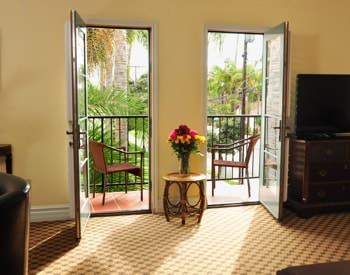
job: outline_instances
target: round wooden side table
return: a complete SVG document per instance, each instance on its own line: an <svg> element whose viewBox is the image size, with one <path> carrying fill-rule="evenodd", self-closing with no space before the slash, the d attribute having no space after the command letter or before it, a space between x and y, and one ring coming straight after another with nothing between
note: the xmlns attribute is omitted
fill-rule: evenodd
<svg viewBox="0 0 350 275"><path fill-rule="evenodd" d="M206 200L204 193L204 181L206 178L205 174L192 173L185 175L177 173L171 173L162 177L165 181L165 186L163 198L163 203L166 220L169 221L169 216L177 216L181 217L182 223L184 226L186 217L187 216L198 215L198 223L200 223L204 210ZM192 204L188 201L187 192L193 183L199 187L199 199L196 203ZM177 204L172 203L169 199L169 189L172 184L176 184L178 186L180 194L180 199Z"/></svg>

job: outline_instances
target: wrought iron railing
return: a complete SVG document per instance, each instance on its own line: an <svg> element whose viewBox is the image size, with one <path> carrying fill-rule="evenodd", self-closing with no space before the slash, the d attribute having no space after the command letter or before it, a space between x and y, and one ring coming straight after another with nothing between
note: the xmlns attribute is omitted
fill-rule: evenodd
<svg viewBox="0 0 350 275"><path fill-rule="evenodd" d="M148 188L150 170L149 165L149 120L147 115L120 115L118 116L110 115L108 116L89 116L89 138L99 142L115 147L125 146L128 151L138 151L142 150L145 152L144 157L144 188ZM125 177L124 173L109 174L108 183L112 186L110 191L123 191L124 187ZM129 190L139 190L141 185L139 178L135 176L129 175L128 182L130 186ZM121 155L110 150L105 157L109 165L117 161L121 161ZM97 190L100 191L101 187L102 175L97 175ZM131 156L129 161L137 165L140 165L140 160ZM93 164L90 162L90 179L92 175Z"/></svg>
<svg viewBox="0 0 350 275"><path fill-rule="evenodd" d="M149 139L149 120L147 115L121 115L119 116L89 116L89 138L99 141L114 147L126 146L129 151L145 150L144 181L146 188L150 178ZM208 115L207 120L207 179L211 181L211 148L213 143L229 143L237 140L242 137L246 137L260 133L261 120L260 115ZM259 143L258 143L250 160L249 171L250 178L259 178ZM226 180L246 178L235 169L222 167L219 171L219 179ZM116 186L115 191L124 191L124 174L112 175L107 181ZM244 158L244 151L237 151L220 156L224 159L233 158L236 160L240 160ZM140 183L138 177L130 176L129 181L130 191L134 185L134 190L140 189ZM107 157L108 163L112 163L120 158L120 156L116 156L111 151ZM97 182L101 183L101 176L97 176ZM89 170L92 176L92 163ZM137 165L137 160L133 160Z"/></svg>
<svg viewBox="0 0 350 275"><path fill-rule="evenodd" d="M248 137L252 135L260 134L261 120L261 115L208 115L207 122L207 179L211 181L211 152L212 144L228 144L240 139ZM220 167L217 173L217 178L223 180L233 180L246 178L238 168ZM249 165L249 178L259 178L259 152L260 142L258 142L251 157ZM240 161L244 159L245 150L238 151L236 150L225 154L220 154L220 158L226 160L231 160Z"/></svg>

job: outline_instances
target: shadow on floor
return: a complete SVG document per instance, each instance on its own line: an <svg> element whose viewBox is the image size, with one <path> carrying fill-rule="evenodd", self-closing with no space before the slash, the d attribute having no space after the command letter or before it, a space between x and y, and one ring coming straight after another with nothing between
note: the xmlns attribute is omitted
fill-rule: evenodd
<svg viewBox="0 0 350 275"><path fill-rule="evenodd" d="M40 234L30 234L29 264L29 274L36 274L43 270L53 262L59 259L69 251L76 247L78 243L75 237L75 228L73 223L67 222L46 223L36 223L31 225L31 233L36 230L37 231L40 227Z"/></svg>

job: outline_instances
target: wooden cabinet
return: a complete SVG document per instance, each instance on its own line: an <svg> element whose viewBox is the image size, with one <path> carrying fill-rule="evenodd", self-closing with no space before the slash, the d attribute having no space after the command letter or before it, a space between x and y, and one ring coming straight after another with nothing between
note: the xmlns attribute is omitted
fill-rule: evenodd
<svg viewBox="0 0 350 275"><path fill-rule="evenodd" d="M291 208L296 211L299 216L304 217L310 216L314 213L340 209L350 209L350 139L327 139L307 140L291 138L290 146L289 167L288 198L287 205Z"/></svg>

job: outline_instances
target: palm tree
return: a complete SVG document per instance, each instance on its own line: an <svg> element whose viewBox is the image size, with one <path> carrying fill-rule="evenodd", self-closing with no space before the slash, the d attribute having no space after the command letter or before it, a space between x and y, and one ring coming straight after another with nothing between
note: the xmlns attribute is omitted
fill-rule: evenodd
<svg viewBox="0 0 350 275"><path fill-rule="evenodd" d="M234 63L230 62L226 62L224 68L219 67L215 66L209 74L208 84L209 96L208 100L209 102L209 113L215 114L234 113L239 106L240 99L239 98L239 88L241 84L242 80L242 71L236 67Z"/></svg>
<svg viewBox="0 0 350 275"><path fill-rule="evenodd" d="M99 77L99 85L101 89L111 86L117 89L123 89L127 90L130 77L130 61L132 45L137 41L141 42L147 49L149 36L147 30L125 29L92 28L88 28L87 37L87 46L88 50L87 55L87 59L90 77L97 72Z"/></svg>
<svg viewBox="0 0 350 275"><path fill-rule="evenodd" d="M113 68L114 72L111 76L111 81L109 85L117 89L128 90L128 79L129 57L127 37L127 30L123 29L113 29L114 36L113 61Z"/></svg>
<svg viewBox="0 0 350 275"><path fill-rule="evenodd" d="M209 72L208 85L208 99L209 103L208 106L210 114L227 114L236 112L241 106L242 80L242 69L236 67L236 65L232 62L226 62L224 68L216 66ZM252 65L247 65L247 97L249 103L256 102L261 99L262 83L262 69L255 69ZM248 105L248 110L253 107Z"/></svg>
<svg viewBox="0 0 350 275"><path fill-rule="evenodd" d="M97 73L99 80L99 86L101 90L107 87L108 80L110 77L112 70L112 66L111 59L113 52L114 43L113 34L109 29L103 28L87 28L87 63L88 73L90 77Z"/></svg>

